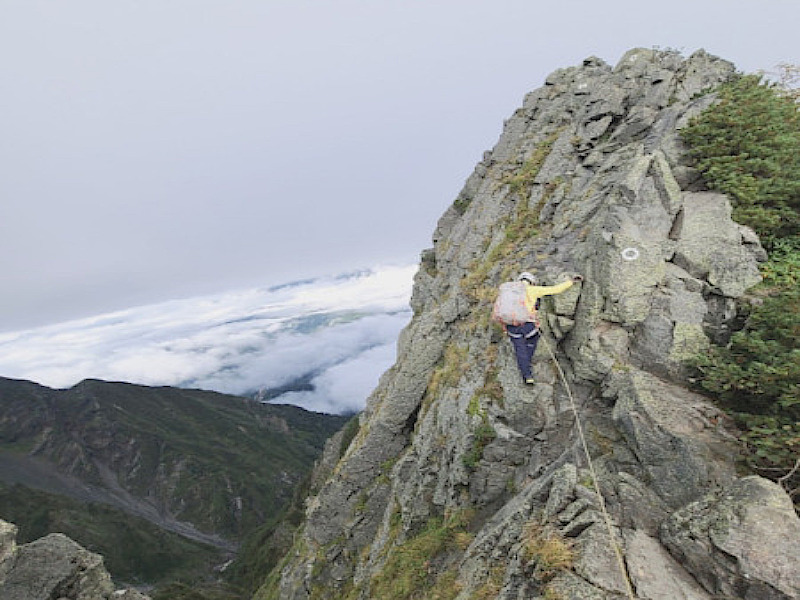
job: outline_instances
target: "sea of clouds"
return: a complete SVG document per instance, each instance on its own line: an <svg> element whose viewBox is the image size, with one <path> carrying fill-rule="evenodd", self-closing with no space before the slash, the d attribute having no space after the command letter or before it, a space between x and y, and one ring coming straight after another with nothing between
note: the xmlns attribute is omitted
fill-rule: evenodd
<svg viewBox="0 0 800 600"><path fill-rule="evenodd" d="M409 299L416 266L385 267L282 285L149 305L33 329L0 334L0 376L29 380L54 388L68 388L87 378L128 382L156 386L165 385L213 390L236 395L261 395L275 402L295 404L314 411L340 414L360 411L382 373L394 362L398 334L410 319Z"/></svg>

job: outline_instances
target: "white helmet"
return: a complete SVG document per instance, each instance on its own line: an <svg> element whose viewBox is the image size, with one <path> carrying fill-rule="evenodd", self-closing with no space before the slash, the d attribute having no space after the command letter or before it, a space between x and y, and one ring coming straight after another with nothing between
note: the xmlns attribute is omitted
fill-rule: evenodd
<svg viewBox="0 0 800 600"><path fill-rule="evenodd" d="M518 281L526 281L533 285L535 285L537 281L536 277L531 273L526 271L521 273L517 278Z"/></svg>

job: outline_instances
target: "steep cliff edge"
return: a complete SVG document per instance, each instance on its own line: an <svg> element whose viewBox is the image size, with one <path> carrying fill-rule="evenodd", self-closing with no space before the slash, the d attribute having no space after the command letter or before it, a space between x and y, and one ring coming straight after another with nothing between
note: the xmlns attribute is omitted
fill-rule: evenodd
<svg viewBox="0 0 800 600"><path fill-rule="evenodd" d="M754 232L731 221L729 198L704 190L677 132L713 102L712 87L734 75L733 65L700 51L686 59L676 53L635 49L613 68L596 58L552 74L508 121L495 148L486 154L436 228L433 248L424 252L412 299L414 318L401 337L397 362L382 378L361 418L359 431L317 495L308 501L307 519L281 569L258 593L259 599L474 598L608 599L634 594L641 599L800 598L800 523L784 490L761 477L738 477L736 441L724 414L687 386L682 361L712 341L725 341L736 319L736 300L760 279L757 263L766 257ZM521 270L534 271L548 285L576 271L586 276L583 284L545 302L545 337L533 362L537 385L523 386L505 334L488 320L495 287ZM616 539L609 537L569 397L573 396ZM625 568L619 569L613 545L619 545ZM567 374L565 386L548 349Z"/></svg>

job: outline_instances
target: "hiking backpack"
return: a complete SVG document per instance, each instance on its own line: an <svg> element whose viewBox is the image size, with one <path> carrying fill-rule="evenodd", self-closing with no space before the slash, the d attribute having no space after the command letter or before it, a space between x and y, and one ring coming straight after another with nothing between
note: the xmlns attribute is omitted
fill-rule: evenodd
<svg viewBox="0 0 800 600"><path fill-rule="evenodd" d="M535 310L530 310L527 305L526 300L526 284L522 281L515 281L500 284L498 296L494 304L492 314L492 319L497 322L507 325L520 325L526 322L537 322L537 318Z"/></svg>

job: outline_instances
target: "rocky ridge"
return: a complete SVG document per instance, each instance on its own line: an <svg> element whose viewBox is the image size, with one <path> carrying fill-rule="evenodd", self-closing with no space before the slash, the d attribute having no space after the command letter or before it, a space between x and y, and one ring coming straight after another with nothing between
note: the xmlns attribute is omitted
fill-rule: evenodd
<svg viewBox="0 0 800 600"><path fill-rule="evenodd" d="M558 70L507 121L496 147L485 155L434 232L434 248L424 251L412 299L414 317L400 338L397 364L385 373L360 419L360 429L342 458L328 450L328 479L308 502L306 521L281 569L257 594L259 599L476 598L608 599L628 597L628 581L636 598L655 600L740 598L766 600L800 598L800 523L784 490L765 479L737 474L735 432L722 412L688 386L682 360L713 342L724 342L737 325L737 304L760 279L758 263L766 258L755 233L731 220L729 198L705 189L679 137L680 128L714 102L713 87L734 75L734 66L700 50L686 59L676 52L633 49L614 68L592 56L576 67ZM586 277L583 284L545 302L545 335L534 362L536 386L523 386L505 335L488 320L495 287L522 269L536 272L547 285L579 271ZM572 393L615 534L610 540L571 408ZM442 532L445 542L415 562L408 557L433 532ZM570 558L557 566L542 551L549 539L562 546ZM391 597L385 592L385 579L403 571L414 571L410 589L397 578ZM566 373L568 387L560 380L549 349ZM613 544L620 547L625 571L616 564Z"/></svg>

